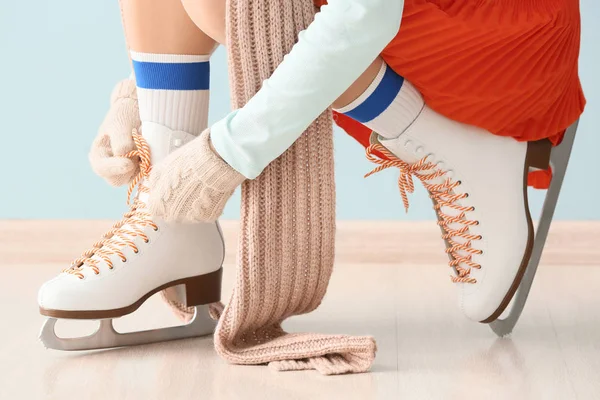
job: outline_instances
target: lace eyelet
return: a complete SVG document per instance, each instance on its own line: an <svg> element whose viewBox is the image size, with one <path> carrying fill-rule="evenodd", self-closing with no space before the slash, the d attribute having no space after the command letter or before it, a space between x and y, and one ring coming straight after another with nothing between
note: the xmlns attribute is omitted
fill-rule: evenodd
<svg viewBox="0 0 600 400"><path fill-rule="evenodd" d="M145 239L144 242L146 244L147 244L151 241L149 239Z"/></svg>
<svg viewBox="0 0 600 400"><path fill-rule="evenodd" d="M122 258L121 261L122 263L126 263L127 262L127 258Z"/></svg>
<svg viewBox="0 0 600 400"><path fill-rule="evenodd" d="M476 240L482 240L483 239L482 235L478 235L478 239Z"/></svg>
<svg viewBox="0 0 600 400"><path fill-rule="evenodd" d="M134 249L134 253L137 254L139 253L139 250L136 249L135 251Z"/></svg>
<svg viewBox="0 0 600 400"><path fill-rule="evenodd" d="M154 232L158 232L159 230L158 226L156 227L154 227L153 230Z"/></svg>

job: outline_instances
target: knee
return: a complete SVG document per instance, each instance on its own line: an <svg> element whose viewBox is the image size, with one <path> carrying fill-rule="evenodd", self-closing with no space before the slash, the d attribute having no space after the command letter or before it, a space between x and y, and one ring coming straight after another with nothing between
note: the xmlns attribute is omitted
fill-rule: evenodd
<svg viewBox="0 0 600 400"><path fill-rule="evenodd" d="M206 34L224 46L226 40L225 23L225 12L226 0L181 0L182 4L192 21Z"/></svg>

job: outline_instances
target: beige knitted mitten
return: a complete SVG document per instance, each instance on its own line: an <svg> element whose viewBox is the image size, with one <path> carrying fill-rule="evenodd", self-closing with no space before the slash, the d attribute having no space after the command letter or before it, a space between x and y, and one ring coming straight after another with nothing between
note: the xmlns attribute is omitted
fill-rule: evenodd
<svg viewBox="0 0 600 400"><path fill-rule="evenodd" d="M149 180L150 194L148 204L151 214L170 222L204 222L215 221L222 213L224 206L235 190L246 178L235 170L219 157L210 147L210 131L206 130L201 135L184 146L168 155L163 161L153 167Z"/></svg>
<svg viewBox="0 0 600 400"><path fill-rule="evenodd" d="M92 168L96 174L103 178L111 185L118 186L128 184L139 171L139 163L133 160L121 157L136 149L131 134L134 129L139 129L141 124L139 113L135 81L127 79L118 83L113 90L111 97L111 106L105 118L93 143L89 154L89 158Z"/></svg>

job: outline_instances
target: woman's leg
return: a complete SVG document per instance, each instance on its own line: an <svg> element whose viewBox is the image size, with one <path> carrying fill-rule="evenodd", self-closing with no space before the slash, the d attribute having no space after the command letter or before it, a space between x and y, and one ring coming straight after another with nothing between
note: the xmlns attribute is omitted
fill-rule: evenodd
<svg viewBox="0 0 600 400"><path fill-rule="evenodd" d="M139 159L140 173L131 183L138 189L129 212L97 243L65 271L72 275L73 279L52 280L43 285L38 296L41 313L52 318L45 324L41 339L48 347L65 350L84 350L144 343L209 334L214 330L214 322L208 317L206 305L220 301L220 270L224 254L222 238L217 223L181 224L168 224L151 216L148 207L148 196L154 189L149 184L150 156L154 165L171 150L191 140L205 128L208 100L208 59L216 43L195 26L178 0L124 0L121 5L127 39L135 72L142 137L132 134L137 150L127 153L129 157ZM112 331L103 330L103 338L99 342L95 336L65 341L55 336L54 328L55 318L71 318L76 314L86 319L111 319L125 315L146 299L148 295L175 282L178 288L164 294L175 312L183 319L190 319L197 310L193 326L161 329L160 335L137 334L119 335ZM84 302L78 295L82 291L87 294ZM127 117L122 112L116 119ZM85 278L102 275L94 280Z"/></svg>
<svg viewBox="0 0 600 400"><path fill-rule="evenodd" d="M181 2L176 0L122 0L123 23L135 73L140 115L142 123L142 133L149 145L153 164L156 164L173 149L197 136L207 128L209 96L209 57L218 44L201 30L196 25L189 17ZM193 309L184 307L174 288L168 288L161 293L175 313L182 319L187 320L193 316ZM212 240L210 224L199 224L198 228L180 227L176 224L168 226L168 230L192 229L191 236L198 234L208 241ZM185 258L197 250L180 248L186 244L179 240L160 251L171 252L173 257L182 257L177 254L187 254L180 264L186 266ZM204 249L209 252L203 255L203 259L211 258L210 250ZM201 274L203 266L199 264L197 274Z"/></svg>

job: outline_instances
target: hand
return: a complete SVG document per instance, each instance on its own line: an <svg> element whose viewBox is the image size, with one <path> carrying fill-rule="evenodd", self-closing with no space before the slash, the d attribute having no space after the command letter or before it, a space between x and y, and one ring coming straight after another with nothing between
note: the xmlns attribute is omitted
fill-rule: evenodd
<svg viewBox="0 0 600 400"><path fill-rule="evenodd" d="M170 154L161 162L153 166L149 181L150 194L148 202L148 206L152 215L168 221L183 222L206 222L215 221L222 213L226 203L236 189L246 178L228 165L211 147L209 137L210 132L206 130L201 135L182 147Z"/></svg>
<svg viewBox="0 0 600 400"><path fill-rule="evenodd" d="M127 185L139 171L139 161L124 157L136 148L132 137L132 130L140 128L141 123L139 113L135 82L127 78L116 85L111 96L111 106L104 120L99 129L98 134L93 143L89 154L89 158L92 168L96 174L103 178L110 184L114 186Z"/></svg>

